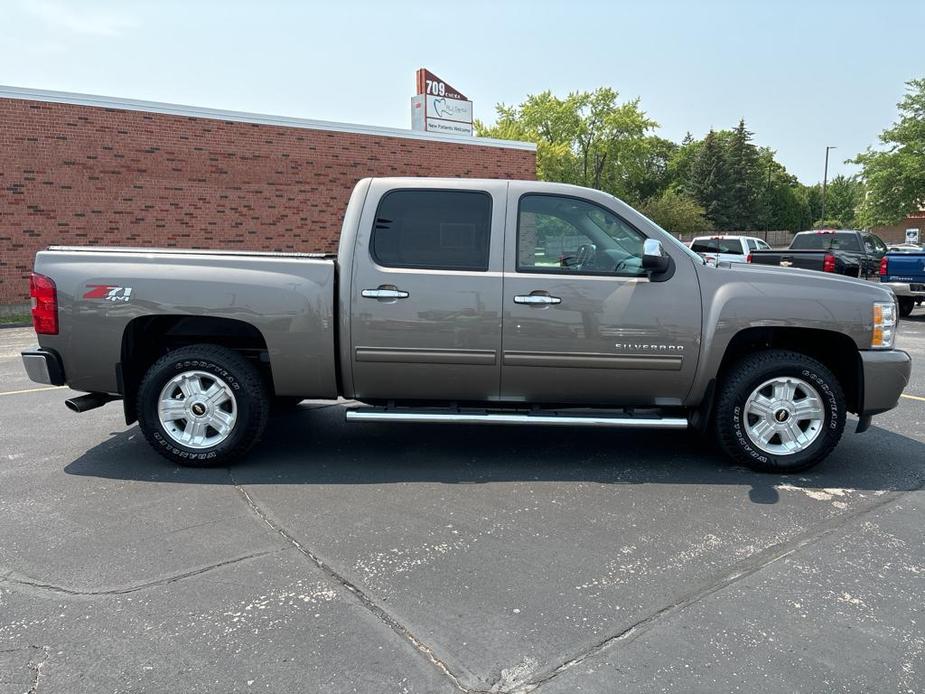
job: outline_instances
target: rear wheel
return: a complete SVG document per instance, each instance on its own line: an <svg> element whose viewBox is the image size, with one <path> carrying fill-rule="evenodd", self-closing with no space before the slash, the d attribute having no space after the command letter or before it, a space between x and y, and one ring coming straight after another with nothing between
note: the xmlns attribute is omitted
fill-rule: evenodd
<svg viewBox="0 0 925 694"><path fill-rule="evenodd" d="M198 467L222 465L245 454L257 442L266 424L269 411L269 401L265 386L256 368L237 352L223 347L203 344L180 348L161 358L146 372L138 391L137 408L140 426L147 440L160 454L181 465Z"/></svg>
<svg viewBox="0 0 925 694"><path fill-rule="evenodd" d="M838 443L845 425L845 399L841 386L829 369L814 359L800 353L778 350L769 350L745 358L731 368L718 394L715 424L721 446L735 460L759 471L787 473L808 469L826 457Z"/></svg>
<svg viewBox="0 0 925 694"><path fill-rule="evenodd" d="M898 297L899 315L902 317L907 317L911 314L915 307L916 301L914 297Z"/></svg>

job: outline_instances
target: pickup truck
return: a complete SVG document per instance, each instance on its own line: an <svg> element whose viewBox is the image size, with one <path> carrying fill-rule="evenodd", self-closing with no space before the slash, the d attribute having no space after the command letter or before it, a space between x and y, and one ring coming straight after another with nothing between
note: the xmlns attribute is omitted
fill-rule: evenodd
<svg viewBox="0 0 925 694"><path fill-rule="evenodd" d="M902 251L890 252L882 258L879 271L881 283L893 290L897 298L900 317L909 317L917 304L921 304L925 299L925 250L914 250L913 247Z"/></svg>
<svg viewBox="0 0 925 694"><path fill-rule="evenodd" d="M755 250L767 250L771 247L761 238L738 235L716 235L712 236L697 237L692 240L689 247L704 258L707 264L715 265L721 262L751 262L751 253Z"/></svg>
<svg viewBox="0 0 925 694"><path fill-rule="evenodd" d="M872 416L895 407L910 375L910 355L894 348L896 304L890 289L851 279L744 264L710 266L673 236L610 194L570 185L530 181L406 178L359 180L347 204L337 255L54 246L37 254L31 287L39 346L22 354L28 376L41 383L64 384L87 394L66 401L78 413L121 399L126 423L137 421L148 442L165 457L185 466L224 465L248 451L260 437L274 407L305 398L357 400L345 408L347 421L692 429L714 435L731 458L759 470L790 472L810 467L831 452L842 435L848 411L859 414L858 432L868 428Z"/></svg>
<svg viewBox="0 0 925 694"><path fill-rule="evenodd" d="M757 250L752 252L752 263L757 264L799 268L864 278L876 278L881 260L887 250L883 241L875 235L868 232L852 230L819 230L799 232L795 235L788 249L784 250Z"/></svg>

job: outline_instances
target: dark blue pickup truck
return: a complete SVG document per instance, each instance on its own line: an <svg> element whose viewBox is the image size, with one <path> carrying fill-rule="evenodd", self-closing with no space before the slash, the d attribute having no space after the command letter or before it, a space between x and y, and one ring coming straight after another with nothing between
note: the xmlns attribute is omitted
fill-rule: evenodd
<svg viewBox="0 0 925 694"><path fill-rule="evenodd" d="M921 304L925 299L925 249L911 249L899 251L891 251L882 258L880 265L880 281L892 289L898 300L900 316L905 317L910 315L917 304Z"/></svg>

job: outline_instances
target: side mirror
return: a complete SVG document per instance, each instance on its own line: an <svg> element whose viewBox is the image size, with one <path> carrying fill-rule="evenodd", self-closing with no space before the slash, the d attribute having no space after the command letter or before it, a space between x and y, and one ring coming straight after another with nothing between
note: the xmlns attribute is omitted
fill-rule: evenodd
<svg viewBox="0 0 925 694"><path fill-rule="evenodd" d="M645 239L643 249L642 268L653 274L657 274L665 272L670 267L670 257L664 251L661 242L655 239Z"/></svg>

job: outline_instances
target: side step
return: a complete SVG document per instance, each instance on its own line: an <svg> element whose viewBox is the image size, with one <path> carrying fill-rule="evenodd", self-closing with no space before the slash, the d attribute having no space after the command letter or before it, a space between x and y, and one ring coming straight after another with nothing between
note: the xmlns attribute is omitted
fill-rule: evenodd
<svg viewBox="0 0 925 694"><path fill-rule="evenodd" d="M512 412L477 410L448 410L363 407L346 410L346 420L354 422L378 422L383 421L398 422L475 424L512 424L633 428L687 429L689 419L682 417L663 417L648 411L644 414L569 414L558 411Z"/></svg>

